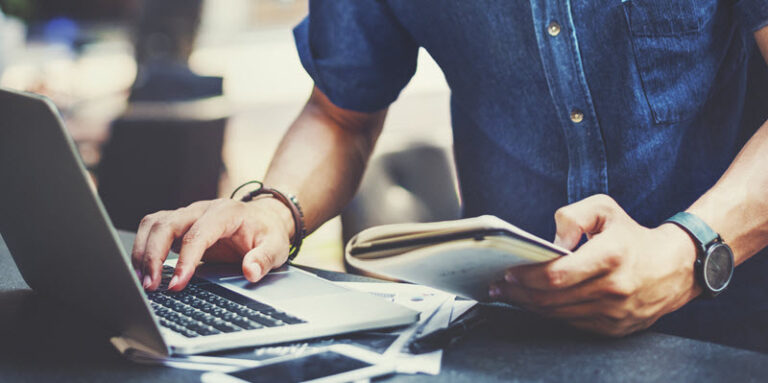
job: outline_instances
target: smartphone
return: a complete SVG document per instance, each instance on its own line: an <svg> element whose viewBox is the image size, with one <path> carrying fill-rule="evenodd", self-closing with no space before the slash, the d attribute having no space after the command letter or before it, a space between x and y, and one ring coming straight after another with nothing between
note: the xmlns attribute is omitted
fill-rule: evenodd
<svg viewBox="0 0 768 383"><path fill-rule="evenodd" d="M349 345L333 345L297 355L291 355L272 359L257 367L238 370L227 373L219 372L210 372L202 375L202 383L271 383L278 382L301 383L329 383L359 381L394 373L396 368L391 361L386 361L378 354Z"/></svg>

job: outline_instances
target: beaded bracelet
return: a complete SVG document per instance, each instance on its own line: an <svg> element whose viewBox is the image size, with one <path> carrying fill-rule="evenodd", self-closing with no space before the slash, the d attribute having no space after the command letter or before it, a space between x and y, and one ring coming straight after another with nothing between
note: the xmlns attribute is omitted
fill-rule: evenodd
<svg viewBox="0 0 768 383"><path fill-rule="evenodd" d="M292 261L297 255L300 249L306 234L303 212L296 196L289 194L285 194L275 189L265 187L263 183L259 181L250 181L241 185L234 190L230 197L231 199L245 186L253 184L257 184L258 188L248 193L240 199L243 202L249 202L259 195L269 195L284 204L291 212L294 223L294 235L288 257L288 261Z"/></svg>

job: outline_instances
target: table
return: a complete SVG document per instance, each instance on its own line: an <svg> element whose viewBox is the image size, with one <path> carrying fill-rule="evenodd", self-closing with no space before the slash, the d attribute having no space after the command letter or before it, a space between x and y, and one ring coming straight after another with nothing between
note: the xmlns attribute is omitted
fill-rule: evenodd
<svg viewBox="0 0 768 383"><path fill-rule="evenodd" d="M555 322L544 320L531 314L512 310L499 309L494 315L490 324L476 330L462 342L445 350L442 373L436 377L421 375L398 375L387 378L387 382L498 382L519 381L551 382L574 381L605 382L628 381L694 381L699 382L722 381L764 381L768 375L768 355L684 338L650 332L646 332L621 339L606 339L569 329ZM4 243L0 239L0 382L52 381L61 382L191 382L200 381L198 372L134 364L123 359L109 344L107 332L80 320L70 309L45 301L28 288L21 277ZM316 271L320 276L335 280L363 280L363 277L320 271ZM126 247L130 248L133 236L123 232L119 234Z"/></svg>

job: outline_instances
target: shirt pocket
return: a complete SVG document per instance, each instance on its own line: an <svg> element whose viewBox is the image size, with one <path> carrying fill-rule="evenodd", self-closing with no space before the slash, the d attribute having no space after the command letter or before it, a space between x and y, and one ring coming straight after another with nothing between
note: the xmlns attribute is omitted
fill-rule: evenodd
<svg viewBox="0 0 768 383"><path fill-rule="evenodd" d="M717 0L622 0L624 11L629 28L637 66L645 96L649 105L655 122L662 124L682 121L695 117L705 104L720 71L727 63L723 60L731 53L728 49L733 36L729 36L730 15ZM735 67L731 62L729 66Z"/></svg>

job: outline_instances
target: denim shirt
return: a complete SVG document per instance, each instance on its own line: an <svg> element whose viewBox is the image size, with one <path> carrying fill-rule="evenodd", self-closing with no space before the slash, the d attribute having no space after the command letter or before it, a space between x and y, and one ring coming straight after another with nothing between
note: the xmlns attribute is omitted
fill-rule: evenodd
<svg viewBox="0 0 768 383"><path fill-rule="evenodd" d="M379 110L393 102L415 72L418 48L423 47L438 62L450 87L455 153L465 216L493 214L549 240L555 233L553 214L557 208L598 193L610 194L638 223L651 227L690 205L718 180L745 142L768 117L768 77L765 63L757 51L752 32L768 24L768 0L719 1L715 0L485 0L313 0L308 17L293 30L301 61L319 89L341 108L367 112Z"/></svg>

